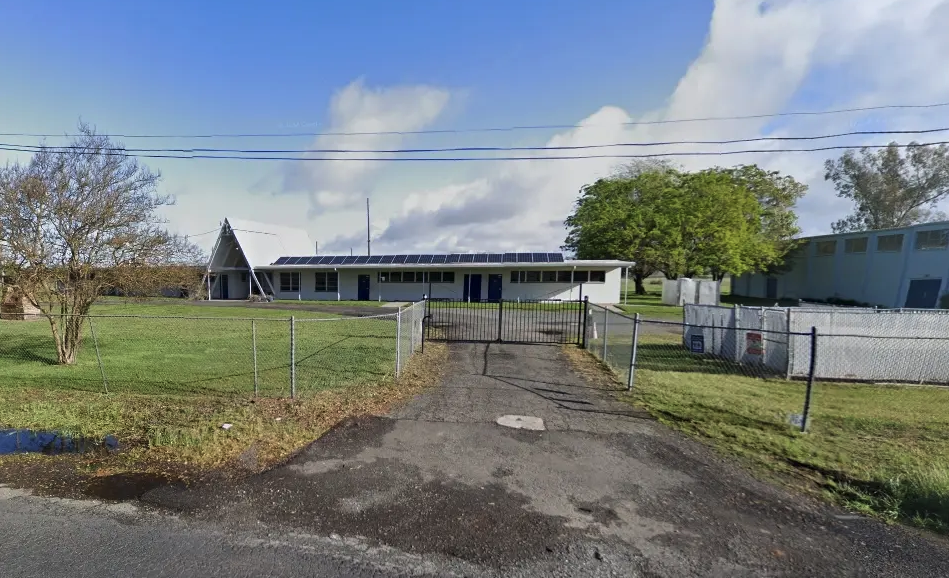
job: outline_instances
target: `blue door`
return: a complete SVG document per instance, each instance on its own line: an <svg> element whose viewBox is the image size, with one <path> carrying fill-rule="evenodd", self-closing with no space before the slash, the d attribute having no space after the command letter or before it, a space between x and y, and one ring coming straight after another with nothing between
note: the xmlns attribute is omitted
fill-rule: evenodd
<svg viewBox="0 0 949 578"><path fill-rule="evenodd" d="M502 296L502 274L488 274L488 301L497 302L501 300Z"/></svg>
<svg viewBox="0 0 949 578"><path fill-rule="evenodd" d="M465 274L464 276L463 301L479 302L481 299L482 274Z"/></svg>
<svg viewBox="0 0 949 578"><path fill-rule="evenodd" d="M363 301L368 301L370 298L370 275L358 275L358 300Z"/></svg>
<svg viewBox="0 0 949 578"><path fill-rule="evenodd" d="M220 289L221 299L229 299L229 282L228 275L222 274L219 281L220 285Z"/></svg>
<svg viewBox="0 0 949 578"><path fill-rule="evenodd" d="M941 279L918 279L909 281L910 283L904 307L923 309L935 308L938 300L938 296L942 283Z"/></svg>

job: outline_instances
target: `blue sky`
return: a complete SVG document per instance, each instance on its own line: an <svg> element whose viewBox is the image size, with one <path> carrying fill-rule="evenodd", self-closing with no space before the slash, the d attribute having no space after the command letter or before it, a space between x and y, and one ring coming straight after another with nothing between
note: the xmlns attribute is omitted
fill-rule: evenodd
<svg viewBox="0 0 949 578"><path fill-rule="evenodd" d="M588 144L623 141L818 133L842 127L927 127L946 120L946 109L921 115L866 115L815 119L629 127L623 121L761 113L855 105L949 101L949 80L938 74L949 48L943 34L949 15L945 0L722 0L577 1L367 2L6 2L0 22L0 132L64 133L73 130L80 117L107 133L212 133L342 130L412 130L518 125L587 123L584 129L396 137L305 137L280 139L124 140L126 146L181 147L300 148L313 145L382 148L409 146ZM563 240L562 222L580 185L610 171L616 161L437 164L296 163L164 160L148 162L164 174L163 189L178 196L178 205L167 212L172 229L189 234L214 228L224 216L254 218L307 229L322 244L342 251L361 237L363 199L374 200L373 237L390 249L555 249ZM796 155L730 159L728 163L762 161L813 186L799 210L807 232L822 232L846 208L821 181L821 155ZM5 142L35 144L38 139L3 137Z"/></svg>

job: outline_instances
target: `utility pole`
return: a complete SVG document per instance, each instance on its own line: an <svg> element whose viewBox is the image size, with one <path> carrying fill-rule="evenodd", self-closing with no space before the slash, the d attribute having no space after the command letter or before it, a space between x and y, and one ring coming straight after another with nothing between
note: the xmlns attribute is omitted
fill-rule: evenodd
<svg viewBox="0 0 949 578"><path fill-rule="evenodd" d="M371 246L370 223L370 211L369 198L367 198L366 201L367 225L367 256L371 256Z"/></svg>

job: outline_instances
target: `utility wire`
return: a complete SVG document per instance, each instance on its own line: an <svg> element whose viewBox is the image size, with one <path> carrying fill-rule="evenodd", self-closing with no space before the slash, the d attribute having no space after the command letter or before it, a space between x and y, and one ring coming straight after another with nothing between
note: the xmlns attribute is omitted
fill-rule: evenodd
<svg viewBox="0 0 949 578"><path fill-rule="evenodd" d="M236 149L214 148L122 148L121 150L133 153L180 153L275 154L408 154L456 152L500 152L523 151L564 151L611 148L616 147L645 147L687 145L722 145L757 142L780 141L807 141L832 139L851 136L890 135L915 135L930 134L949 131L949 127L914 130L857 131L811 136L783 137L760 137L724 140L703 140L640 142L626 142L606 144L551 146L492 147L403 148L399 149ZM0 142L0 146L21 147L36 150L48 149L58 151L74 150L88 148L80 145L47 146L43 145L23 145Z"/></svg>
<svg viewBox="0 0 949 578"><path fill-rule="evenodd" d="M801 116L817 116L886 110L908 110L931 109L949 107L949 101L929 104L915 104L887 105L834 109L818 111L793 111L776 113L730 116L717 116L625 122L619 123L530 125L459 129L434 129L407 131L372 131L354 132L332 131L281 133L228 133L206 134L114 134L100 135L115 138L139 138L143 139L158 138L263 138L330 136L371 136L394 135L449 134L496 132L507 132L529 130L571 129L598 126L641 126L704 122L730 121ZM76 137L82 135L76 134L33 133L0 133L0 136L44 138L49 137Z"/></svg>
<svg viewBox="0 0 949 578"><path fill-rule="evenodd" d="M140 158L173 159L205 159L228 160L337 162L353 161L358 162L459 162L482 161L524 161L549 160L616 159L657 158L680 157L723 156L746 154L764 154L829 151L861 149L879 149L894 146L901 149L917 146L949 145L949 141L938 141L933 142L910 144L842 145L808 148L784 149L751 149L727 151L691 151L641 154L595 154L564 156L538 155L534 156L468 157L319 157L305 156L299 157L234 155L228 156L201 154L130 154L120 149L90 150L77 150L72 152L84 155L122 156ZM1 145L0 150L35 153L37 151Z"/></svg>

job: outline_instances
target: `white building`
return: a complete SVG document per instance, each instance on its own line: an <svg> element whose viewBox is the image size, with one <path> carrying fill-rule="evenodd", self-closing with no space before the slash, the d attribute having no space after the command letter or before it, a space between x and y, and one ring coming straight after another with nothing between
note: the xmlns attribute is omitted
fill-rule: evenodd
<svg viewBox="0 0 949 578"><path fill-rule="evenodd" d="M414 301L424 297L476 301L517 300L575 300L587 297L594 303L608 304L620 302L622 268L632 265L621 261L586 260L565 260L561 253L491 253L348 256L315 255L315 246L304 231L235 219L225 219L211 255L208 267L207 286L209 299L247 299L251 294L272 295L277 299L308 300L349 300Z"/></svg>
<svg viewBox="0 0 949 578"><path fill-rule="evenodd" d="M840 299L889 308L934 308L939 306L939 297L949 291L949 222L937 222L896 229L859 232L804 238L805 244L790 258L791 269L786 273L769 277L759 274L745 274L733 280L732 293L736 295L774 299L784 298L822 301Z"/></svg>

